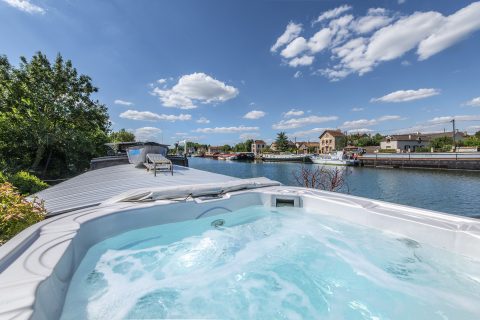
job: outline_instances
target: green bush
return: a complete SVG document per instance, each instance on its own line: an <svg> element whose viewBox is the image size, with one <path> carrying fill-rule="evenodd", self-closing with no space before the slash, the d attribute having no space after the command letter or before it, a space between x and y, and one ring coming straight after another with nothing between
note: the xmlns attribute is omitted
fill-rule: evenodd
<svg viewBox="0 0 480 320"><path fill-rule="evenodd" d="M21 171L12 175L8 180L19 190L21 194L32 194L40 191L49 187L49 185L37 177L25 171Z"/></svg>
<svg viewBox="0 0 480 320"><path fill-rule="evenodd" d="M8 181L7 177L4 173L0 171L0 184L4 183Z"/></svg>
<svg viewBox="0 0 480 320"><path fill-rule="evenodd" d="M396 149L379 149L379 153L396 153Z"/></svg>
<svg viewBox="0 0 480 320"><path fill-rule="evenodd" d="M35 199L28 201L9 183L2 183L0 186L0 245L7 241L21 231L29 226L38 222L44 219L46 212L43 203Z"/></svg>

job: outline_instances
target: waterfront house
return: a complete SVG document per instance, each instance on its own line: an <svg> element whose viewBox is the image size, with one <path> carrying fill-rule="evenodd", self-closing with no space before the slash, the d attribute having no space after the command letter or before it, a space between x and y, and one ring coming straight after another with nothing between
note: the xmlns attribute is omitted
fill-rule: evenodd
<svg viewBox="0 0 480 320"><path fill-rule="evenodd" d="M209 146L208 149L208 153L211 154L219 153L223 152L223 146Z"/></svg>
<svg viewBox="0 0 480 320"><path fill-rule="evenodd" d="M255 155L262 154L263 152L263 148L264 150L267 146L265 142L266 141L260 140L254 140L251 146L251 152L255 154Z"/></svg>
<svg viewBox="0 0 480 320"><path fill-rule="evenodd" d="M388 135L381 141L380 146L381 149L387 149L394 150L397 152L415 152L419 148L429 148L431 140L444 137L452 137L454 132L445 132L424 134L418 133L401 134L397 135ZM465 138L465 134L462 132L456 132L455 136L455 140L457 143L461 141Z"/></svg>
<svg viewBox="0 0 480 320"><path fill-rule="evenodd" d="M319 143L317 142L298 142L295 144L298 151L298 153L304 153L302 154L313 153L319 153Z"/></svg>
<svg viewBox="0 0 480 320"><path fill-rule="evenodd" d="M395 152L413 152L420 148L425 148L429 146L430 138L426 135L422 134L418 133L403 134L395 135L389 135L384 138L380 143L380 148L382 149L395 150Z"/></svg>
<svg viewBox="0 0 480 320"><path fill-rule="evenodd" d="M342 130L326 130L320 135L319 139L319 143L320 153L328 153L336 150L340 150L343 149L345 142L345 135L340 131Z"/></svg>

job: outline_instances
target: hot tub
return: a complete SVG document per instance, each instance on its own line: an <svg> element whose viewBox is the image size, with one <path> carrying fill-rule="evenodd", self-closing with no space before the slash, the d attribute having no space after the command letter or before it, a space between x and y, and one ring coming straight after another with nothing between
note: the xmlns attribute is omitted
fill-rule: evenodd
<svg viewBox="0 0 480 320"><path fill-rule="evenodd" d="M345 195L295 187L271 186L238 190L232 188L227 192L208 192L212 187L190 186L155 193L135 192L117 197L98 207L81 210L47 220L28 229L0 248L0 318L64 319L179 318L245 318L408 319L477 319L480 315L480 223L473 219ZM184 188L187 197L179 197Z"/></svg>

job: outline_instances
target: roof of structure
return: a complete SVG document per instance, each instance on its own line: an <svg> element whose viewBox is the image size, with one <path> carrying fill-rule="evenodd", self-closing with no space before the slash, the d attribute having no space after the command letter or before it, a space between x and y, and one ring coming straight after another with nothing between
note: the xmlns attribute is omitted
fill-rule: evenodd
<svg viewBox="0 0 480 320"><path fill-rule="evenodd" d="M382 141L388 141L386 140L395 141L419 141L417 140L430 141L429 136L422 134L414 133L410 133L412 134L408 134L390 135L385 137Z"/></svg>
<svg viewBox="0 0 480 320"><path fill-rule="evenodd" d="M321 137L326 134L327 133L328 133L334 137L342 137L345 135L340 131L342 130L325 130L320 136L319 138L323 138Z"/></svg>
<svg viewBox="0 0 480 320"><path fill-rule="evenodd" d="M40 199L45 201L45 206L49 215L53 215L85 207L97 205L110 198L123 192L140 188L173 186L219 182L238 180L237 178L180 166L174 166L174 174L163 172L158 172L155 178L152 172L148 172L144 169L135 168L132 164L125 164L95 170L87 172L35 194Z"/></svg>

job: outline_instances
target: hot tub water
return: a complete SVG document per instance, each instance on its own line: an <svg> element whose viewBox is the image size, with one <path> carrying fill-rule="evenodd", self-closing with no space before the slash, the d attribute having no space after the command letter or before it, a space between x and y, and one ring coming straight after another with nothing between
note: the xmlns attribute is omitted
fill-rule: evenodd
<svg viewBox="0 0 480 320"><path fill-rule="evenodd" d="M480 314L480 262L425 245L401 236L350 224L341 220L295 208L277 208L254 206L229 213L183 222L162 225L130 231L99 243L89 250L77 270L70 284L61 319L188 318L342 319L478 319Z"/></svg>

